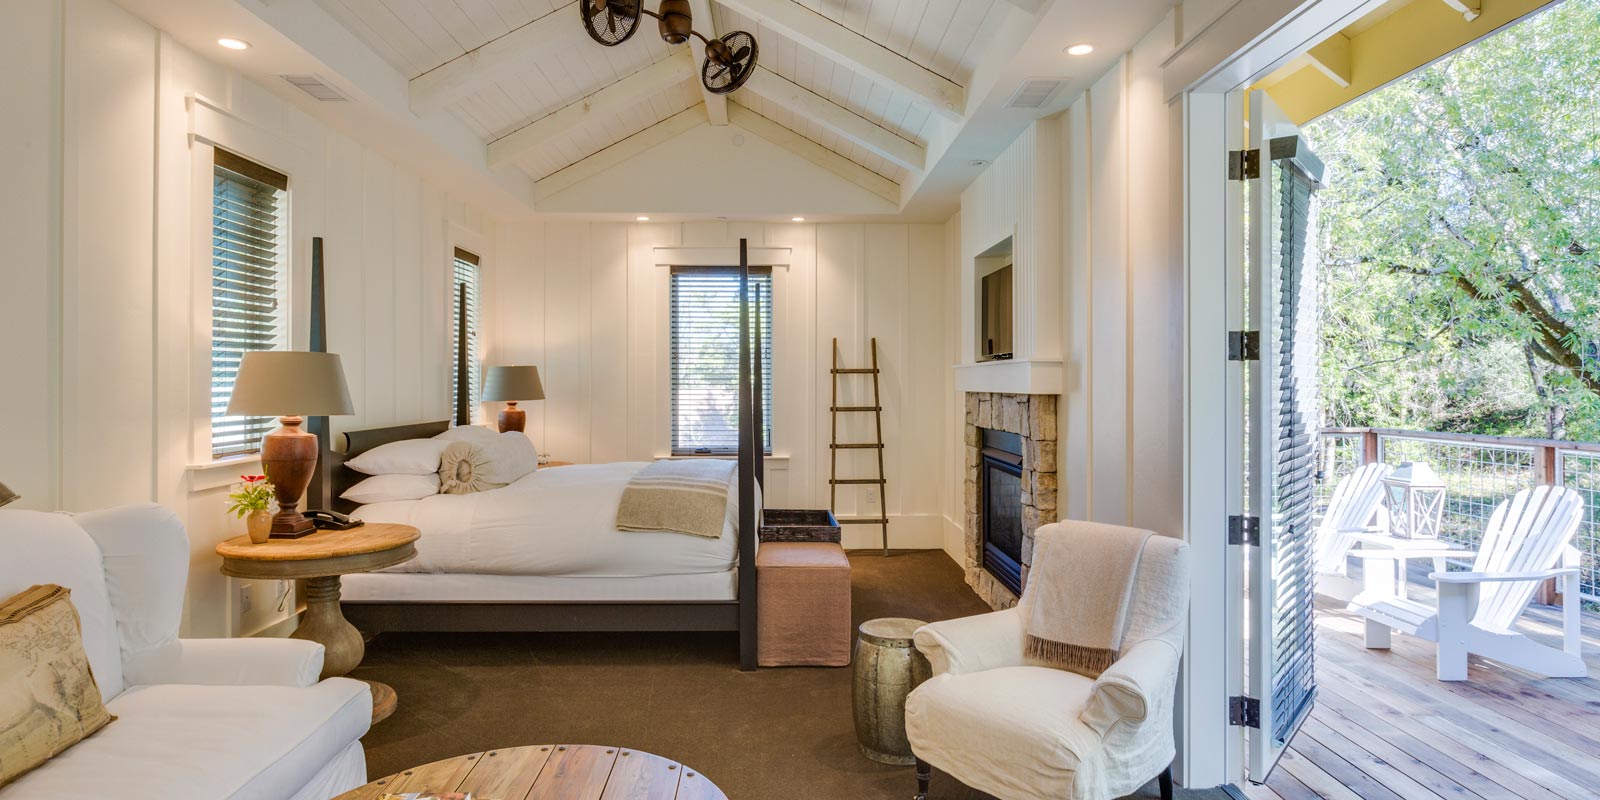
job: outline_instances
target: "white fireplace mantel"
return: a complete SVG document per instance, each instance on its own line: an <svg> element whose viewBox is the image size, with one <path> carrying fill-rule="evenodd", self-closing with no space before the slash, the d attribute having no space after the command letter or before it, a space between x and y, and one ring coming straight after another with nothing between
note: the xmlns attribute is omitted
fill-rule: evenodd
<svg viewBox="0 0 1600 800"><path fill-rule="evenodd" d="M1005 394L1062 394L1064 390L1064 362L1057 360L1000 360L968 364L955 365L956 389L965 392L983 392Z"/></svg>

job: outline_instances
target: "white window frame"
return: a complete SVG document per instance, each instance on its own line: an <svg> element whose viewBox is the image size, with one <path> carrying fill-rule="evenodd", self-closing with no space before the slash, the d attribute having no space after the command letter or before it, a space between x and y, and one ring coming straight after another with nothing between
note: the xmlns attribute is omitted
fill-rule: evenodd
<svg viewBox="0 0 1600 800"><path fill-rule="evenodd" d="M284 219L285 261L280 290L284 309L281 347L304 350L309 347L310 232L322 210L322 177L312 148L274 133L266 124L250 121L223 104L196 93L185 97L189 115L190 180L189 303L193 322L190 353L189 464L201 473L190 477L191 490L227 485L236 480L240 469L260 463L258 452L212 459L210 405L212 326L211 312L213 168L216 148L221 148L286 175L290 179Z"/></svg>
<svg viewBox="0 0 1600 800"><path fill-rule="evenodd" d="M752 271L759 268L767 278L767 307L772 310L763 322L765 341L761 344L773 356L767 361L768 373L761 378L761 391L756 400L763 404L762 415L767 423L763 432L763 457L770 457L774 450L771 431L774 417L771 406L776 396L772 384L776 371L776 349L772 338L776 330L777 282L775 271L765 267L752 267ZM669 421L673 423L668 433L670 450L673 458L698 457L725 457L737 455L738 447L697 452L680 450L674 433L678 414L676 387L669 382ZM707 274L731 275L737 277L739 270L738 266L700 267L685 267L679 265L686 272L669 271L668 304L668 340L669 354L677 351L676 329L672 326L675 316L672 311L673 279L681 274L691 274L695 270L707 270ZM669 375L671 367L673 359L669 359ZM737 392L737 379L734 386Z"/></svg>

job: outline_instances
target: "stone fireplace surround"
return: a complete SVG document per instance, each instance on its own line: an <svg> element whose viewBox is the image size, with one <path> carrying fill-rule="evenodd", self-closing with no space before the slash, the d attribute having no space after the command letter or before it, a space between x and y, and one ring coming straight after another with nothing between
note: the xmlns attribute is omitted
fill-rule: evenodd
<svg viewBox="0 0 1600 800"><path fill-rule="evenodd" d="M1058 396L1051 394L1028 395L970 392L965 395L965 468L964 501L966 514L964 571L967 584L991 607L998 610L1016 605L1017 597L984 569L982 562L981 524L982 510L978 479L982 467L980 427L1021 435L1023 441L1022 490L1022 582L1025 587L1031 565L1035 533L1038 527L1057 520L1057 420Z"/></svg>

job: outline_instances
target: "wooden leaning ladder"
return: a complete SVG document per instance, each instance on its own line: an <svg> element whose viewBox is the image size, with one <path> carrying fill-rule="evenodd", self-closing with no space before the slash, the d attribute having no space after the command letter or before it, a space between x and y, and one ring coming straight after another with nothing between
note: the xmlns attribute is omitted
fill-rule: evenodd
<svg viewBox="0 0 1600 800"><path fill-rule="evenodd" d="M874 485L878 487L879 516L838 517L839 524L876 524L881 526L883 555L888 556L887 508L882 415L876 337L870 339L872 367L868 368L841 368L837 337L833 339L832 354L832 399L830 405L831 428L830 447L830 509L837 509L837 487L841 485ZM839 478L837 461L840 450L872 449L876 451L877 478ZM840 413L872 413L874 420L874 442L843 443L839 442L839 417ZM863 406L840 406L839 401L839 383L842 375L868 375L872 377L872 404Z"/></svg>

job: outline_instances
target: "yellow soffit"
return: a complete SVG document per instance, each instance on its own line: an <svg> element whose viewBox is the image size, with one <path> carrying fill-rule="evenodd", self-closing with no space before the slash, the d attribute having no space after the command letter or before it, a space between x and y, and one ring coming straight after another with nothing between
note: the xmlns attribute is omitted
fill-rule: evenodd
<svg viewBox="0 0 1600 800"><path fill-rule="evenodd" d="M1523 18L1550 4L1554 0L1481 0L1479 16L1469 21L1457 5L1446 0L1413 0L1368 26L1359 23L1312 48L1309 52L1251 87L1265 90L1295 124L1303 124Z"/></svg>

